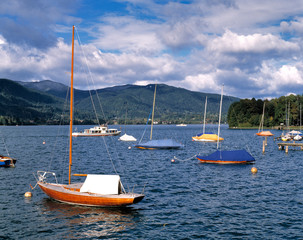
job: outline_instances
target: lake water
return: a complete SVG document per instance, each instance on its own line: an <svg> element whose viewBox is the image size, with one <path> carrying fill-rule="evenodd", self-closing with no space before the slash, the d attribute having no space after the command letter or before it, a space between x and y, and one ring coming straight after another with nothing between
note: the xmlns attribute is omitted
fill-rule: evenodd
<svg viewBox="0 0 303 240"><path fill-rule="evenodd" d="M303 217L303 164L302 151L290 150L288 154L278 150L277 142L269 138L265 154L262 154L262 137L255 136L256 130L230 130L224 125L221 130L221 136L225 138L222 144L221 149L248 149L256 159L255 165L219 165L203 164L192 156L199 154L209 154L216 150L216 144L193 142L190 138L202 130L201 125L191 125L183 127L156 125L153 132L153 139L174 138L186 146L181 150L148 150L128 149L131 143L119 142L117 137L95 138L74 138L74 150L73 173L97 173L114 174L113 165L121 176L124 186L128 190L140 193L143 189L146 196L141 202L126 208L95 208L71 206L50 200L38 187L33 190L33 197L27 200L23 194L31 189L29 185L35 186L36 181L34 175L39 170L49 170L56 171L59 180L67 181L67 141L68 126L61 129L56 126L38 126L0 127L0 131L11 156L17 158L16 168L0 168L0 239L199 239L203 238L212 239L303 239L302 221ZM127 133L140 139L145 126L126 126ZM4 146L0 141L0 154L6 154ZM251 174L252 166L258 167L258 174ZM111 158L109 158L103 140L107 143ZM172 164L171 159L175 156L180 160ZM208 130L216 131L215 126L208 126ZM277 137L281 131L272 131ZM82 179L73 177L72 182ZM84 126L78 126L78 130L83 130ZM148 138L148 130L144 139Z"/></svg>

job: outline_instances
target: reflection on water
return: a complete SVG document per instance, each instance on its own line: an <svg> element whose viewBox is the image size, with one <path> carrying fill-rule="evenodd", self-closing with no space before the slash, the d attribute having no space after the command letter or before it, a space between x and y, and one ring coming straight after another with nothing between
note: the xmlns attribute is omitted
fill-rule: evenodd
<svg viewBox="0 0 303 240"><path fill-rule="evenodd" d="M40 209L41 213L47 216L47 220L54 221L55 222L62 221L64 226L61 226L71 230L69 234L68 238L81 237L85 237L89 238L109 236L109 235L128 229L134 228L136 220L140 215L138 211L130 207L118 208L103 208L75 206L54 201L50 199L43 199L42 204Z"/></svg>

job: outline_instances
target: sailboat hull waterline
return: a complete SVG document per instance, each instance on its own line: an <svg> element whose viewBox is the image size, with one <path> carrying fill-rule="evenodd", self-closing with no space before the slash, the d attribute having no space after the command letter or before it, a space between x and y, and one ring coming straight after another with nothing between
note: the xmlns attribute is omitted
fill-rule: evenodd
<svg viewBox="0 0 303 240"><path fill-rule="evenodd" d="M77 184L73 184L69 185L38 182L39 187L41 188L43 192L51 198L57 201L64 203L75 205L89 206L98 207L119 207L131 205L140 202L144 198L144 194L127 193L117 194L107 194L103 195L99 194L84 192L86 193L80 192L80 187L83 183Z"/></svg>

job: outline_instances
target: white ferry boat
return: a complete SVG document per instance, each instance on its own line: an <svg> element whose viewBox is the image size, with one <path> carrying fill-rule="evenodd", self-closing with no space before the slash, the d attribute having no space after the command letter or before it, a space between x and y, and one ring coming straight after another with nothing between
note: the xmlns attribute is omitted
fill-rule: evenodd
<svg viewBox="0 0 303 240"><path fill-rule="evenodd" d="M89 129L86 129L82 132L73 132L72 135L74 137L87 137L104 136L115 136L120 134L121 132L116 129L110 128L110 129L105 125L99 125L101 126L96 126Z"/></svg>

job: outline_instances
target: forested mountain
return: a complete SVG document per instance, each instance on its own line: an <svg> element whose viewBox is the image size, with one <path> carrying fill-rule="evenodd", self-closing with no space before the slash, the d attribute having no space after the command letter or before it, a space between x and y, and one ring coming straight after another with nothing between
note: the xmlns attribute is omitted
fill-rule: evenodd
<svg viewBox="0 0 303 240"><path fill-rule="evenodd" d="M6 79L0 79L0 124L55 124L61 121L62 114L68 107L66 100L68 97L68 87L62 84L49 81L33 82L29 83L21 82L16 82ZM75 124L91 124L95 123L95 114L99 118L101 122L120 123L124 123L127 115L127 122L132 124L145 123L152 107L154 89L154 85L141 86L133 85L124 85L91 91L75 90ZM220 95L195 92L162 84L157 84L157 91L155 117L156 121L167 123L178 123L182 122L193 123L197 123L201 122L204 110L205 95L208 99L207 117L209 122L216 122L218 118ZM226 119L228 109L231 103L240 100L237 98L224 96L223 107L223 115ZM68 117L62 122L67 123ZM93 98L94 107L91 100Z"/></svg>
<svg viewBox="0 0 303 240"><path fill-rule="evenodd" d="M274 99L270 100L265 100L265 108L264 123L264 127L285 126L286 124L286 116L288 116L290 125L295 126L300 125L300 103L302 106L303 100L303 95L291 95L286 97L284 96ZM264 100L257 100L253 98L252 100L247 99L243 99L238 102L234 102L230 107L228 113L228 120L229 127L254 127L259 126L263 110Z"/></svg>

